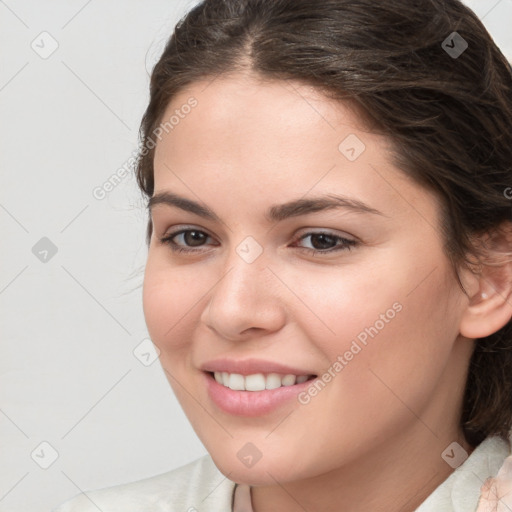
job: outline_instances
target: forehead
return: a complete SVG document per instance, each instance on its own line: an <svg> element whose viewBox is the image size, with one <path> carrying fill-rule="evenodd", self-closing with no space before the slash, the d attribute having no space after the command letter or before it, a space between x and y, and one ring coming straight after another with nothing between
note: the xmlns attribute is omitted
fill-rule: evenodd
<svg viewBox="0 0 512 512"><path fill-rule="evenodd" d="M326 96L316 87L293 80L277 80L265 79L255 74L239 73L215 77L190 84L173 97L163 116L162 122L168 120L183 109L192 97L197 101L197 106L191 113L198 120L207 121L209 128L216 126L223 130L228 126L252 126L252 133L261 135L261 132L274 133L279 129L286 127L290 130L284 134L288 139L305 131L324 129L339 130L343 125L365 131L367 120L358 109L354 100L337 101Z"/></svg>
<svg viewBox="0 0 512 512"><path fill-rule="evenodd" d="M423 215L436 214L420 203L436 201L433 196L392 165L389 138L371 132L353 104L328 98L314 87L291 81L264 81L247 75L231 75L193 83L175 96L162 117L162 123L174 116L176 122L169 131L164 131L155 151L155 191L170 189L195 193L218 202L232 191L249 207L257 195L259 207L306 195L333 192L356 197L386 214L405 213L416 205L424 210ZM183 107L191 103L196 103L193 108Z"/></svg>
<svg viewBox="0 0 512 512"><path fill-rule="evenodd" d="M173 98L162 117L162 136L157 145L155 155L155 169L159 169L162 162L186 164L193 161L196 169L202 168L204 163L210 173L223 167L224 171L235 168L238 174L247 176L257 171L261 179L266 169L272 170L272 177L286 176L292 171L297 179L302 167L315 174L328 169L322 168L328 159L333 165L341 157L339 145L351 134L350 142L359 139L356 150L360 153L364 147L365 158L377 151L376 160L383 160L383 152L387 142L384 137L380 137L364 131L359 125L361 120L352 110L352 105L329 99L316 89L310 86L290 81L267 80L243 74L218 77L191 84ZM195 103L195 107L189 108L189 103Z"/></svg>

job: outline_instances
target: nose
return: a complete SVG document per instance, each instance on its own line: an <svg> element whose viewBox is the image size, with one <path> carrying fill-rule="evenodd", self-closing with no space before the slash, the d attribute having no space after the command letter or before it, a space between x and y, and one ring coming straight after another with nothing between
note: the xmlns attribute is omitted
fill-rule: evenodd
<svg viewBox="0 0 512 512"><path fill-rule="evenodd" d="M212 290L210 300L201 315L201 321L221 338L233 341L239 341L247 339L254 335L260 336L277 331L282 328L286 321L286 311L283 285L266 265L265 257L261 255L255 262L247 263L235 253L223 270L223 274Z"/></svg>

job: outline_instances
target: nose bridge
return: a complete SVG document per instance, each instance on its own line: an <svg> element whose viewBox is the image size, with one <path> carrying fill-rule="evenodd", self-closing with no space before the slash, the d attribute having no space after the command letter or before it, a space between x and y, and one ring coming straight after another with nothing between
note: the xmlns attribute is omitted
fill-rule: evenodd
<svg viewBox="0 0 512 512"><path fill-rule="evenodd" d="M213 289L211 298L202 318L205 323L216 330L222 336L228 338L234 338L241 333L252 328L271 330L278 329L284 320L284 308L279 298L274 276L267 267L268 261L262 246L253 237L247 237L243 241L233 248L225 262L223 275Z"/></svg>
<svg viewBox="0 0 512 512"><path fill-rule="evenodd" d="M258 294L267 300L271 299L269 295L265 295L265 291L269 291L272 287L267 285L269 277L271 274L267 268L267 254L264 250L263 246L252 236L247 236L236 246L231 250L225 266L226 272L223 279L219 283L219 288L223 288L224 292L228 292L234 296L243 295L249 295L253 297Z"/></svg>

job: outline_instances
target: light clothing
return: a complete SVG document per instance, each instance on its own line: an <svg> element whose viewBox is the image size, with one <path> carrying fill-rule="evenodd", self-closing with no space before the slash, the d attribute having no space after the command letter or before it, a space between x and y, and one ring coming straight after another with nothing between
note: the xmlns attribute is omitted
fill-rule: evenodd
<svg viewBox="0 0 512 512"><path fill-rule="evenodd" d="M129 483L92 491L78 495L64 503L52 512L134 512L253 512L250 497L250 487L246 485L238 485L228 479L218 470L210 456L207 455L184 466L159 475ZM510 484L512 461L511 444L498 437L487 437L471 454L416 510L416 512L484 512L493 511L501 512L501 508L492 508L480 498L482 485L491 477L501 477L487 483L488 490L486 494L493 494L488 489L495 489L497 484ZM501 503L504 512L512 509ZM481 507L477 509L480 500Z"/></svg>

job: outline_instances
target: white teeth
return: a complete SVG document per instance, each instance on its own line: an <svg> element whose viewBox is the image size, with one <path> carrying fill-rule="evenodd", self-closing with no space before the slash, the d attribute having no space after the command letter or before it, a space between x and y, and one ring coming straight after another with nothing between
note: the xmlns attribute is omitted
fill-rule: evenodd
<svg viewBox="0 0 512 512"><path fill-rule="evenodd" d="M283 386L287 386L294 385L296 381L296 376L291 374L286 374L282 379L282 384Z"/></svg>
<svg viewBox="0 0 512 512"><path fill-rule="evenodd" d="M259 391L276 389L283 386L291 386L295 384L299 384L307 381L310 376L306 375L297 376L292 374L288 374L284 375L275 373L270 373L266 375L260 373L244 376L240 374L224 372L214 372L214 379L220 384L233 390Z"/></svg>
<svg viewBox="0 0 512 512"><path fill-rule="evenodd" d="M234 373L229 375L229 388L235 390L245 390L245 385L244 378L241 374L234 374Z"/></svg>
<svg viewBox="0 0 512 512"><path fill-rule="evenodd" d="M266 389L270 390L278 388L282 386L281 378L279 374L273 373L271 373L267 375L266 380Z"/></svg>
<svg viewBox="0 0 512 512"><path fill-rule="evenodd" d="M266 389L266 380L264 374L253 374L245 377L245 390L250 391L260 391Z"/></svg>

